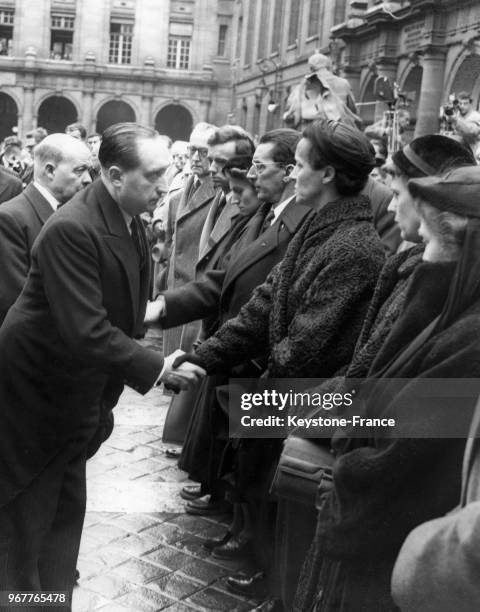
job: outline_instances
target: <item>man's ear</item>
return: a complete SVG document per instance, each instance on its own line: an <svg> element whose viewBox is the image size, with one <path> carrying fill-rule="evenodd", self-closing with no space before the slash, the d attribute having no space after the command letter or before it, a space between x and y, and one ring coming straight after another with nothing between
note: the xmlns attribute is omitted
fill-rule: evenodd
<svg viewBox="0 0 480 612"><path fill-rule="evenodd" d="M123 181L123 171L117 166L114 165L107 169L107 175L110 181L115 187L119 187L122 185Z"/></svg>
<svg viewBox="0 0 480 612"><path fill-rule="evenodd" d="M295 166L294 164L289 164L285 166L285 176L282 180L286 183L292 182L290 181L295 180L294 178L290 176Z"/></svg>
<svg viewBox="0 0 480 612"><path fill-rule="evenodd" d="M54 163L50 162L47 162L44 167L44 172L49 181L51 181L54 179L56 167Z"/></svg>

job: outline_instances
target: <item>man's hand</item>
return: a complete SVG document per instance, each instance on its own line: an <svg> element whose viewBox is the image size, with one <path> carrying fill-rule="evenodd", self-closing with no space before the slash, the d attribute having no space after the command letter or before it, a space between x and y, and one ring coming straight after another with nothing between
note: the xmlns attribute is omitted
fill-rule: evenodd
<svg viewBox="0 0 480 612"><path fill-rule="evenodd" d="M160 318L164 316L166 311L166 305L164 296L160 296L154 301L149 301L147 304L146 312L144 320L144 325L148 326L159 322Z"/></svg>
<svg viewBox="0 0 480 612"><path fill-rule="evenodd" d="M159 381L164 383L167 387L176 389L185 390L194 386L206 375L206 371L200 366L187 362L183 363L177 367L174 366L174 363L179 356L184 354L184 351L178 350L165 358L164 365Z"/></svg>

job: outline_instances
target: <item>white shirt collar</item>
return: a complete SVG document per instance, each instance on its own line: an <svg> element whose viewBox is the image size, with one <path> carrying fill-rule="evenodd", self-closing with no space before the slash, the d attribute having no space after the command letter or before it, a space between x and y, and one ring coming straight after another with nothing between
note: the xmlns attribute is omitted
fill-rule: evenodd
<svg viewBox="0 0 480 612"><path fill-rule="evenodd" d="M273 207L272 211L273 209L274 216L271 222L272 226L277 220L280 215L289 203L295 198L295 194L294 194Z"/></svg>
<svg viewBox="0 0 480 612"><path fill-rule="evenodd" d="M40 193L49 203L55 212L60 205L60 202L52 195L50 191L43 186L37 181L33 181L33 185Z"/></svg>

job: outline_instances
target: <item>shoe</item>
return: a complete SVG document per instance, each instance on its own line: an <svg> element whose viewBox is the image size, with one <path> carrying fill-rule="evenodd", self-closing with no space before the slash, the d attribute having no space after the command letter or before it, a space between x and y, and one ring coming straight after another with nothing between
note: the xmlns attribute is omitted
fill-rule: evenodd
<svg viewBox="0 0 480 612"><path fill-rule="evenodd" d="M76 569L75 572L75 583L79 583L78 582L80 578L80 574L78 569Z"/></svg>
<svg viewBox="0 0 480 612"><path fill-rule="evenodd" d="M283 612L284 610L282 603L278 600L272 599L268 599L260 604L256 607L251 610L251 612Z"/></svg>
<svg viewBox="0 0 480 612"><path fill-rule="evenodd" d="M204 516L208 516L222 514L229 511L229 506L225 501L211 502L211 496L206 495L202 497L188 501L185 506L186 513L193 515Z"/></svg>
<svg viewBox="0 0 480 612"><path fill-rule="evenodd" d="M179 459L181 455L182 449L180 448L175 448L171 447L173 448L167 448L165 452L165 456L168 458L175 459Z"/></svg>
<svg viewBox="0 0 480 612"><path fill-rule="evenodd" d="M233 534L229 531L227 531L224 536L220 539L209 539L205 540L202 544L202 546L208 550L212 550L217 547L221 546L227 543L233 536Z"/></svg>
<svg viewBox="0 0 480 612"><path fill-rule="evenodd" d="M195 484L193 485L186 485L180 490L180 495L183 499L188 501L196 499L202 497L204 494L202 490L202 484Z"/></svg>
<svg viewBox="0 0 480 612"><path fill-rule="evenodd" d="M235 560L250 556L252 552L252 540L240 535L236 535L228 540L226 543L213 549L212 556L217 559L228 560Z"/></svg>
<svg viewBox="0 0 480 612"><path fill-rule="evenodd" d="M227 577L226 584L229 591L240 595L254 598L260 596L266 596L265 572L261 571L251 575L248 575L241 573Z"/></svg>

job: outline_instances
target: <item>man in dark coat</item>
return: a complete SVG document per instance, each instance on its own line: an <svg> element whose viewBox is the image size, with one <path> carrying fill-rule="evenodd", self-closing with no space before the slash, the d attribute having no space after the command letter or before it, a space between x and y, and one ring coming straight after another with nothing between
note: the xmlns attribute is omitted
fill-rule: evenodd
<svg viewBox="0 0 480 612"><path fill-rule="evenodd" d="M9 200L22 192L22 181L12 172L0 165L0 204Z"/></svg>
<svg viewBox="0 0 480 612"><path fill-rule="evenodd" d="M102 165L102 178L78 194L46 222L33 248L31 269L24 290L8 313L0 332L0 540L0 591L65 591L69 600L72 591L86 501L85 464L88 444L97 429L101 411L115 405L125 383L144 395L158 380L180 383L183 389L196 379L194 372L170 371L171 360L141 346L133 339L142 333L149 279L149 260L145 235L138 215L158 198L169 156L162 141L153 131L130 123L115 125L105 131L99 157ZM60 610L71 610L68 600Z"/></svg>
<svg viewBox="0 0 480 612"><path fill-rule="evenodd" d="M44 224L57 208L65 203L78 191L92 182L89 174L90 160L90 152L83 143L65 134L54 134L47 137L35 149L34 182L27 186L24 192L4 204L0 208L0 326L3 321L9 308L15 301L24 286L31 264L30 253L34 242Z"/></svg>
<svg viewBox="0 0 480 612"><path fill-rule="evenodd" d="M281 129L267 133L262 137L254 155L254 165L248 175L254 184L259 198L265 203L253 217L226 259L224 267L206 271L202 278L171 291L166 291L155 306L165 309L161 324L168 327L205 317L217 322L217 326L237 315L240 309L249 299L254 289L264 281L271 270L282 258L291 239L304 220L311 212L310 208L295 202L294 185L289 176L295 161L295 149L301 135L293 130ZM193 410L186 443L179 466L188 471L193 479L203 483L211 483L212 477L208 458L211 453L211 432L206 412L210 413L210 402L215 386L213 377L211 383L212 390L208 397L200 398ZM189 502L188 508L196 513L215 511L215 506L200 507L202 500ZM186 487L187 493L193 496L192 487ZM196 494L206 491L199 486ZM271 215L266 223L266 216L271 210ZM212 323L211 332L215 330Z"/></svg>

